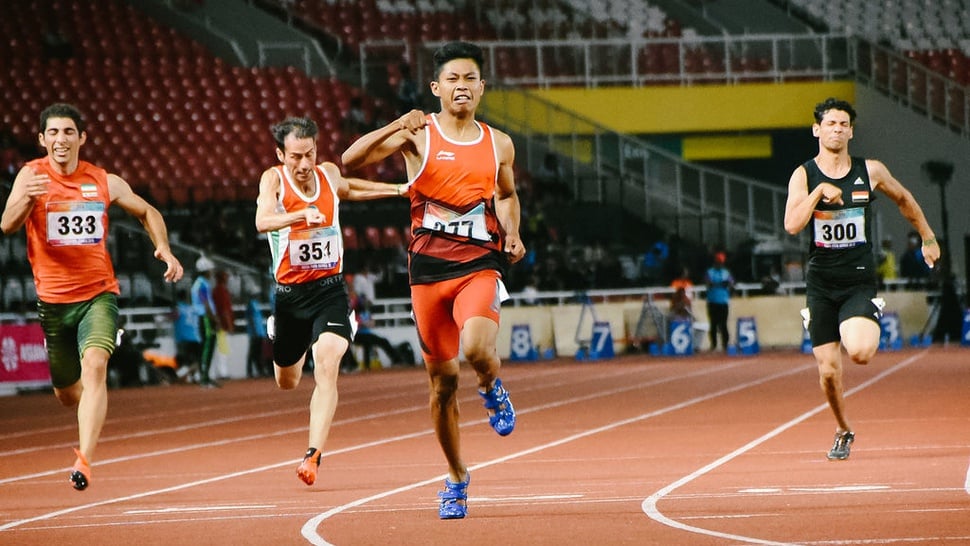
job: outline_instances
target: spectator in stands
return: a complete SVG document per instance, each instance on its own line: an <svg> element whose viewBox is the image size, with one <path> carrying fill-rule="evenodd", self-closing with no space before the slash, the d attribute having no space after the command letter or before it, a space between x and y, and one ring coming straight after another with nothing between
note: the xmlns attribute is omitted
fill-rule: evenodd
<svg viewBox="0 0 970 546"><path fill-rule="evenodd" d="M203 339L200 330L200 319L205 311L192 304L189 291L182 289L178 293L178 299L176 303L173 327L173 336L175 344L176 373L178 378L191 382L200 368Z"/></svg>
<svg viewBox="0 0 970 546"><path fill-rule="evenodd" d="M211 376L211 366L217 346L218 314L213 297L211 278L215 265L211 259L203 255L195 262L196 276L191 288L191 301L197 310L199 318L199 330L202 341L200 357L200 375L199 384L204 388L215 388L220 387L219 383L213 380Z"/></svg>
<svg viewBox="0 0 970 546"><path fill-rule="evenodd" d="M405 364L404 358L386 337L380 335L374 330L375 324L371 311L372 303L364 296L356 292L351 285L349 292L349 300L357 321L357 330L354 336L353 343L363 348L363 360L355 368L360 369L369 369L372 363L379 358L376 349L381 349L391 364Z"/></svg>
<svg viewBox="0 0 970 546"><path fill-rule="evenodd" d="M907 241L907 247L900 259L899 272L901 277L905 279L911 284L924 284L928 278L930 273L930 268L928 267L923 254L923 245L918 231L912 231L908 234Z"/></svg>
<svg viewBox="0 0 970 546"><path fill-rule="evenodd" d="M688 268L685 267L681 269L680 275L671 281L670 285L675 291L680 288L684 288L688 292L694 288L694 284L690 276L690 272Z"/></svg>
<svg viewBox="0 0 970 546"><path fill-rule="evenodd" d="M533 273L529 278L529 280L523 288L521 294L524 305L539 305L539 279L537 274Z"/></svg>
<svg viewBox="0 0 970 546"><path fill-rule="evenodd" d="M4 127L0 134L0 178L6 180L13 181L16 175L24 165L25 160L21 153L19 146L13 134L8 128Z"/></svg>
<svg viewBox="0 0 970 546"><path fill-rule="evenodd" d="M671 297L668 314L668 321L683 320L693 320L692 303L686 288L683 286L677 286Z"/></svg>
<svg viewBox="0 0 970 546"><path fill-rule="evenodd" d="M886 280L895 280L897 277L896 258L892 248L892 241L889 239L884 239L878 256L877 277L882 285Z"/></svg>
<svg viewBox="0 0 970 546"><path fill-rule="evenodd" d="M544 155L543 162L534 174L535 191L538 195L538 199L546 206L560 204L571 200L571 192L565 180L565 174L559 162L559 155L549 152Z"/></svg>
<svg viewBox="0 0 970 546"><path fill-rule="evenodd" d="M376 286L380 280L380 276L373 272L373 268L370 260L365 260L360 270L353 275L352 284L354 291L368 302L374 302L376 299Z"/></svg>
<svg viewBox="0 0 970 546"><path fill-rule="evenodd" d="M641 273L644 283L648 285L657 285L662 281L662 277L666 262L669 257L670 249L666 242L662 240L657 240L643 256L641 268Z"/></svg>
<svg viewBox="0 0 970 546"><path fill-rule="evenodd" d="M266 318L263 313L259 287L253 286L250 290L250 296L246 310L247 335L249 343L247 354L247 364L246 373L248 378L267 377L271 376L272 372L269 360L264 356L266 353L265 348L268 341L266 326Z"/></svg>
<svg viewBox="0 0 970 546"><path fill-rule="evenodd" d="M855 435L844 411L842 355L843 347L853 362L865 365L874 357L879 345L881 330L879 319L883 302L877 298L876 267L872 245L870 204L877 189L890 198L922 239L923 260L930 267L940 258L940 246L917 201L880 161L850 156L848 145L853 135L856 112L848 102L830 98L815 106L813 132L818 141L818 155L796 168L790 178L784 223L786 231L794 235L809 226L811 235L807 279L807 311L803 314L818 367L820 384L837 423L834 442L826 457L831 460L842 460L848 458Z"/></svg>
<svg viewBox="0 0 970 546"><path fill-rule="evenodd" d="M360 135L370 131L373 127L368 114L364 108L361 96L354 96L350 98L350 106L344 119L344 132L350 135Z"/></svg>
<svg viewBox="0 0 970 546"><path fill-rule="evenodd" d="M717 251L714 256L714 264L707 270L705 278L706 289L707 309L710 325L709 337L711 351L716 350L718 346L718 338L720 337L723 349L727 350L730 341L728 327L729 305L731 295L735 282L732 275L726 266L726 253Z"/></svg>
<svg viewBox="0 0 970 546"><path fill-rule="evenodd" d="M217 339L215 360L220 379L226 379L230 376L228 370L231 351L229 337L235 330L233 305L232 296L228 285L229 275L227 271L220 269L215 272L215 284L212 290L213 303L216 309Z"/></svg>
<svg viewBox="0 0 970 546"><path fill-rule="evenodd" d="M515 422L514 409L498 375L501 364L496 351L500 302L504 291L501 276L509 262L518 262L526 252L519 234L520 208L514 180L514 146L511 137L475 119L485 85L482 75L484 55L480 47L464 42L450 42L434 52L434 78L430 84L432 94L440 99L440 112L428 114L416 109L355 141L343 154L343 164L352 169L376 163L399 151L403 156L409 178L413 236L410 246L410 275L412 302L430 385L432 421L449 466L444 491L440 492L439 517L445 519L465 518L469 473L461 456L457 397L460 346L477 376L479 391L484 400L491 426L502 436L512 432Z"/></svg>
<svg viewBox="0 0 970 546"><path fill-rule="evenodd" d="M297 471L297 476L309 486L314 483L337 403L337 381L340 363L352 338L347 284L343 276L342 250L338 203L343 200L364 200L406 195L403 186L343 177L335 164L330 162L317 163L317 123L307 118L287 118L271 128L277 148L276 154L280 164L266 169L261 176L254 224L258 232L267 233L276 282L273 325L266 328L273 343L274 368L277 386L285 391L298 387L308 352L312 360L315 385L310 402L309 446Z"/></svg>
<svg viewBox="0 0 970 546"><path fill-rule="evenodd" d="M406 62L402 61L399 66L400 79L396 90L397 108L397 114L401 116L414 109L420 109L422 106L421 93L417 84L412 75L411 66Z"/></svg>
<svg viewBox="0 0 970 546"><path fill-rule="evenodd" d="M0 231L10 235L25 225L27 237L27 256L33 271L38 300L37 309L45 336L55 397L64 405L77 408L79 443L70 479L76 490L88 488L91 477L90 465L107 412L107 364L115 347L118 324L118 284L107 248L108 210L114 204L138 220L147 232L155 248L154 256L165 264L164 280L174 282L182 277L183 267L170 250L166 225L161 214L133 191L125 180L81 159L80 152L87 138L85 119L77 108L68 104L51 104L40 113L38 141L46 150L46 156L27 162L17 175L0 219Z"/></svg>

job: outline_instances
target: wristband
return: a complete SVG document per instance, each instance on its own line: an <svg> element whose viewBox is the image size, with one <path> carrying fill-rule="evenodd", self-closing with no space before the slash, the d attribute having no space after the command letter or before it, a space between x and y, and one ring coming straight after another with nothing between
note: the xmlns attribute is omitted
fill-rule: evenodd
<svg viewBox="0 0 970 546"><path fill-rule="evenodd" d="M929 238L931 239L927 239L922 242L922 246L930 246L937 243L937 242L936 238Z"/></svg>

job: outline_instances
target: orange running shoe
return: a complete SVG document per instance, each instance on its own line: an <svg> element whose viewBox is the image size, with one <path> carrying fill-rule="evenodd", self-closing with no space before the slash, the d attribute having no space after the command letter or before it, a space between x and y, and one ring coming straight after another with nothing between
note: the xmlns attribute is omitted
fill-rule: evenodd
<svg viewBox="0 0 970 546"><path fill-rule="evenodd" d="M81 491L87 488L90 482L91 470L89 464L83 455L78 449L73 449L77 457L72 468L70 476L70 480L76 490Z"/></svg>
<svg viewBox="0 0 970 546"><path fill-rule="evenodd" d="M310 447L307 451L305 456L302 462L297 469L297 474L300 479L309 486L315 482L316 477L322 454L318 452L316 448Z"/></svg>

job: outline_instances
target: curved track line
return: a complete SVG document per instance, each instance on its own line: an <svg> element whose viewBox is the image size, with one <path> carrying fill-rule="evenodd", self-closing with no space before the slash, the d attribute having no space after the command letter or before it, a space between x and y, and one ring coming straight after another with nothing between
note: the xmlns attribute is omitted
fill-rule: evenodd
<svg viewBox="0 0 970 546"><path fill-rule="evenodd" d="M729 387L646 413L568 436L524 450L468 467L469 472L501 463L565 444L570 442L665 414L722 396L772 381L776 379L803 372L807 366L799 366L795 368ZM301 531L302 535L314 546L335 546L320 535L317 530L323 521L350 509L403 492L439 482L445 478L445 474L355 500L322 513L306 522ZM654 381L661 383L721 372L741 365L735 364L730 366L709 368L683 375ZM596 397L642 388L644 384L634 384L605 393L596 393ZM588 396L548 404L542 407L532 408L532 411L576 402L584 398L595 397Z"/></svg>
<svg viewBox="0 0 970 546"><path fill-rule="evenodd" d="M656 492L644 500L641 507L645 514L655 521L680 530L728 540L757 544L784 546L790 544L714 531L686 524L667 517L658 510L656 503L671 492L712 471L811 417L829 408L826 402L810 410L741 447ZM927 353L924 349L920 354L912 356L844 393L846 398L880 381L912 363Z"/></svg>

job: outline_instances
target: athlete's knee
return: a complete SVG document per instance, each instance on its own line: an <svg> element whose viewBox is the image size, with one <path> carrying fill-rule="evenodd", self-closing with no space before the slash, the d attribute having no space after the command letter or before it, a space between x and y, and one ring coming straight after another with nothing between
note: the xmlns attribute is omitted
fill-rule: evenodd
<svg viewBox="0 0 970 546"><path fill-rule="evenodd" d="M487 362L498 359L496 348L494 344L484 341L483 342L470 344L467 346L463 347L464 357L474 366L475 364Z"/></svg>
<svg viewBox="0 0 970 546"><path fill-rule="evenodd" d="M841 367L840 356L837 351L821 350L816 349L816 355L820 385L824 388L828 385L832 384L841 378Z"/></svg>
<svg viewBox="0 0 970 546"><path fill-rule="evenodd" d="M434 374L430 376L430 391L432 402L444 405L450 401L455 399L458 388L458 374L444 373L440 374Z"/></svg>
<svg viewBox="0 0 970 546"><path fill-rule="evenodd" d="M853 346L855 347L846 346L846 351L849 358L856 364L864 365L869 363L875 355L878 349L878 343L874 344L867 344L860 346Z"/></svg>
<svg viewBox="0 0 970 546"><path fill-rule="evenodd" d="M274 374L277 386L282 390L290 390L294 389L299 385L302 375L303 359L301 361L291 366L283 367L274 363Z"/></svg>
<svg viewBox="0 0 970 546"><path fill-rule="evenodd" d="M62 388L54 388L54 394L59 403L65 407L73 407L79 404L82 387L80 380L68 387Z"/></svg>

